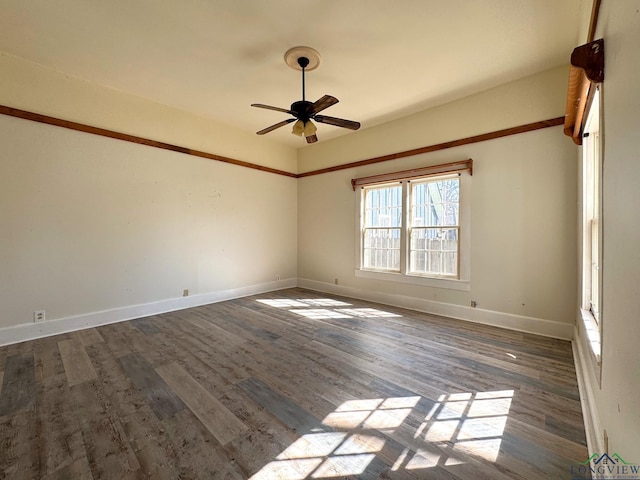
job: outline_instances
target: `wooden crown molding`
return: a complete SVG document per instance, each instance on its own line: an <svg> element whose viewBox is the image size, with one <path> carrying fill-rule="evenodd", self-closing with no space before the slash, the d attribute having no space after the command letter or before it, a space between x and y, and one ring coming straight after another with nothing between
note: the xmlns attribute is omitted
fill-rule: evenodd
<svg viewBox="0 0 640 480"><path fill-rule="evenodd" d="M289 172L272 168L219 155L162 142L124 133L92 126L80 123L18 109L6 106L0 105L0 114L56 126L82 132L149 146L216 161L275 174L296 178L296 174Z"/></svg>
<svg viewBox="0 0 640 480"><path fill-rule="evenodd" d="M311 171L298 174L298 178L317 175L393 160L442 150L456 147L500 138L546 128L562 125L564 121L564 117L557 117L550 119L531 123L496 131L437 144L430 145L414 149L344 164Z"/></svg>
<svg viewBox="0 0 640 480"><path fill-rule="evenodd" d="M0 114L101 136L172 151L257 170L293 178L300 178L328 173L407 157L490 140L556 126L563 124L564 117L559 117L478 135L386 155L312 171L297 174L239 160L214 154L122 133L27 111L11 107L0 105Z"/></svg>

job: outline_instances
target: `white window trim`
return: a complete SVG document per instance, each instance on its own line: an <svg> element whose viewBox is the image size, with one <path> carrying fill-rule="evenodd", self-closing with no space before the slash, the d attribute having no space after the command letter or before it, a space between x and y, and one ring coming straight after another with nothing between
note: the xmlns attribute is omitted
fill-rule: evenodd
<svg viewBox="0 0 640 480"><path fill-rule="evenodd" d="M591 200L587 196L587 175L586 162L584 156L584 149L581 153L582 171L582 276L581 281L582 285L581 306L580 311L583 328L593 361L597 367L601 366L601 341L603 320L602 291L603 286L602 281L602 250L603 239L602 216L602 174L603 170L602 143L602 134L601 129L603 112L600 98L601 92L594 96L589 106L584 132L590 132L593 123L597 124L599 140L597 154L599 158L597 175L599 176L599 211L597 215L598 223L599 250L598 255L598 307L599 319L595 318L590 308L589 301L591 297L592 254L591 237L591 231L592 227L590 213ZM596 120L592 113L592 107L594 101L598 101L599 116ZM582 148L586 148L584 141Z"/></svg>
<svg viewBox="0 0 640 480"><path fill-rule="evenodd" d="M356 188L357 193L356 197L355 246L355 256L356 260L355 277L363 278L446 289L464 291L471 291L471 274L470 263L471 241L471 175L459 175L460 189L459 210L460 214L459 247L459 273L458 278L429 276L418 275L406 273L406 246L401 251L401 272L388 272L366 269L362 267L362 239L361 230L362 204L362 186ZM407 228L406 221L408 213L408 181L402 180L404 210L402 228L403 245L406 242L406 234ZM434 179L450 176L444 173L440 175L430 177ZM417 177L410 180L417 180L428 177ZM392 180L387 183L396 183Z"/></svg>
<svg viewBox="0 0 640 480"><path fill-rule="evenodd" d="M597 366L601 366L601 340L600 327L599 325L590 311L582 308L580 310L583 327L593 360Z"/></svg>

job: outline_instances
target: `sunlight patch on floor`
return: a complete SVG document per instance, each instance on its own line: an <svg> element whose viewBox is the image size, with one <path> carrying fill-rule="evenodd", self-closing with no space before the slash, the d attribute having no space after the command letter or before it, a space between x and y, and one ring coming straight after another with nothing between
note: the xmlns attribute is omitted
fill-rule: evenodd
<svg viewBox="0 0 640 480"><path fill-rule="evenodd" d="M374 308L331 308L334 307L347 307L352 305L348 303L328 298L310 299L299 299L273 298L271 299L257 299L256 301L269 306L277 308L288 308L293 313L313 319L348 318L384 318L401 317L401 315ZM318 307L329 307L327 308L316 308Z"/></svg>
<svg viewBox="0 0 640 480"><path fill-rule="evenodd" d="M350 316L333 310L325 309L294 309L289 312L295 313L302 316L313 319L346 318L353 318Z"/></svg>
<svg viewBox="0 0 640 480"><path fill-rule="evenodd" d="M416 433L416 438L422 438L428 442L445 446L453 444L455 450L478 456L490 461L496 461L514 393L513 389L498 391L442 395Z"/></svg>
<svg viewBox="0 0 640 480"><path fill-rule="evenodd" d="M372 308L352 308L348 309L338 309L335 311L356 317L367 318L379 318L400 317L400 315Z"/></svg>
<svg viewBox="0 0 640 480"><path fill-rule="evenodd" d="M302 307L316 306L317 307L336 307L349 306L352 304L328 298L312 299L297 299L275 298L273 299L257 299L257 301L266 305L279 308Z"/></svg>
<svg viewBox="0 0 640 480"><path fill-rule="evenodd" d="M258 299L257 301L272 307L282 308L299 307L306 307L310 305L296 300L290 299Z"/></svg>
<svg viewBox="0 0 640 480"><path fill-rule="evenodd" d="M481 392L462 392L443 394L435 401L417 395L347 400L324 417L321 427L303 435L254 475L250 480L300 480L358 476L365 473L376 457L387 446L387 442L393 439L382 457L392 471L415 471L437 467L447 469L463 463L475 461L473 457L495 462L499 453L514 393L513 389ZM291 312L310 319L380 318L400 317L400 315L373 308L347 308L350 304L330 299L274 299L258 299L261 303L277 308L286 308ZM399 439L408 435L411 440L403 443L405 447L400 453L393 450Z"/></svg>
<svg viewBox="0 0 640 480"><path fill-rule="evenodd" d="M322 422L326 429L318 428L302 436L253 476L251 480L279 479L284 480L316 479L355 476L363 474L399 427L415 429L414 442L411 448L404 448L389 468L393 471L405 470L412 471L437 467L445 468L464 463L466 454L493 462L497 459L513 396L514 390L444 394L435 402L414 396L347 400L325 417ZM422 399L433 405L418 428L403 425Z"/></svg>

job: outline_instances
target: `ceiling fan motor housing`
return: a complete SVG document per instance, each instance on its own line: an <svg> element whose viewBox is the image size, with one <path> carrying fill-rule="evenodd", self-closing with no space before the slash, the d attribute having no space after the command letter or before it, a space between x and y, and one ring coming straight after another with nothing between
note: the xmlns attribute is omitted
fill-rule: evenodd
<svg viewBox="0 0 640 480"><path fill-rule="evenodd" d="M291 112L293 112L294 116L306 123L310 118L308 114L310 107L313 103L309 101L301 100L302 101L297 101L291 104Z"/></svg>

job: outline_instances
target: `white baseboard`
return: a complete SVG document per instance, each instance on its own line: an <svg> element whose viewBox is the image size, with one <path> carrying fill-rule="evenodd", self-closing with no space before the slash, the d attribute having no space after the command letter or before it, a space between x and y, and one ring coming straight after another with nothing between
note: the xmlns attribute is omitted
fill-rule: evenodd
<svg viewBox="0 0 640 480"><path fill-rule="evenodd" d="M376 292L311 280L290 278L288 279L187 297L174 298L146 304L129 306L47 321L42 323L28 323L0 329L0 345L6 345L87 328L214 303L241 297L299 286L303 288L361 299L458 319L556 338L569 340L573 338L573 325L548 320L438 302L400 295Z"/></svg>
<svg viewBox="0 0 640 480"><path fill-rule="evenodd" d="M601 454L606 452L603 437L601 434L602 429L597 412L594 394L595 390L594 380L591 374L592 370L588 349L580 335L578 327L575 327L574 340L572 343L574 360L584 422L588 451L590 454L595 453Z"/></svg>
<svg viewBox="0 0 640 480"><path fill-rule="evenodd" d="M555 321L463 306L439 302L395 294L376 292L311 280L298 278L298 287L355 298L361 299L437 315L515 330L560 339L569 340L573 338L574 325Z"/></svg>
<svg viewBox="0 0 640 480"><path fill-rule="evenodd" d="M246 296L289 288L296 287L298 281L294 278L197 295L169 299L146 304L136 305L95 312L37 323L27 323L0 329L0 346L98 326L153 315L214 303Z"/></svg>

